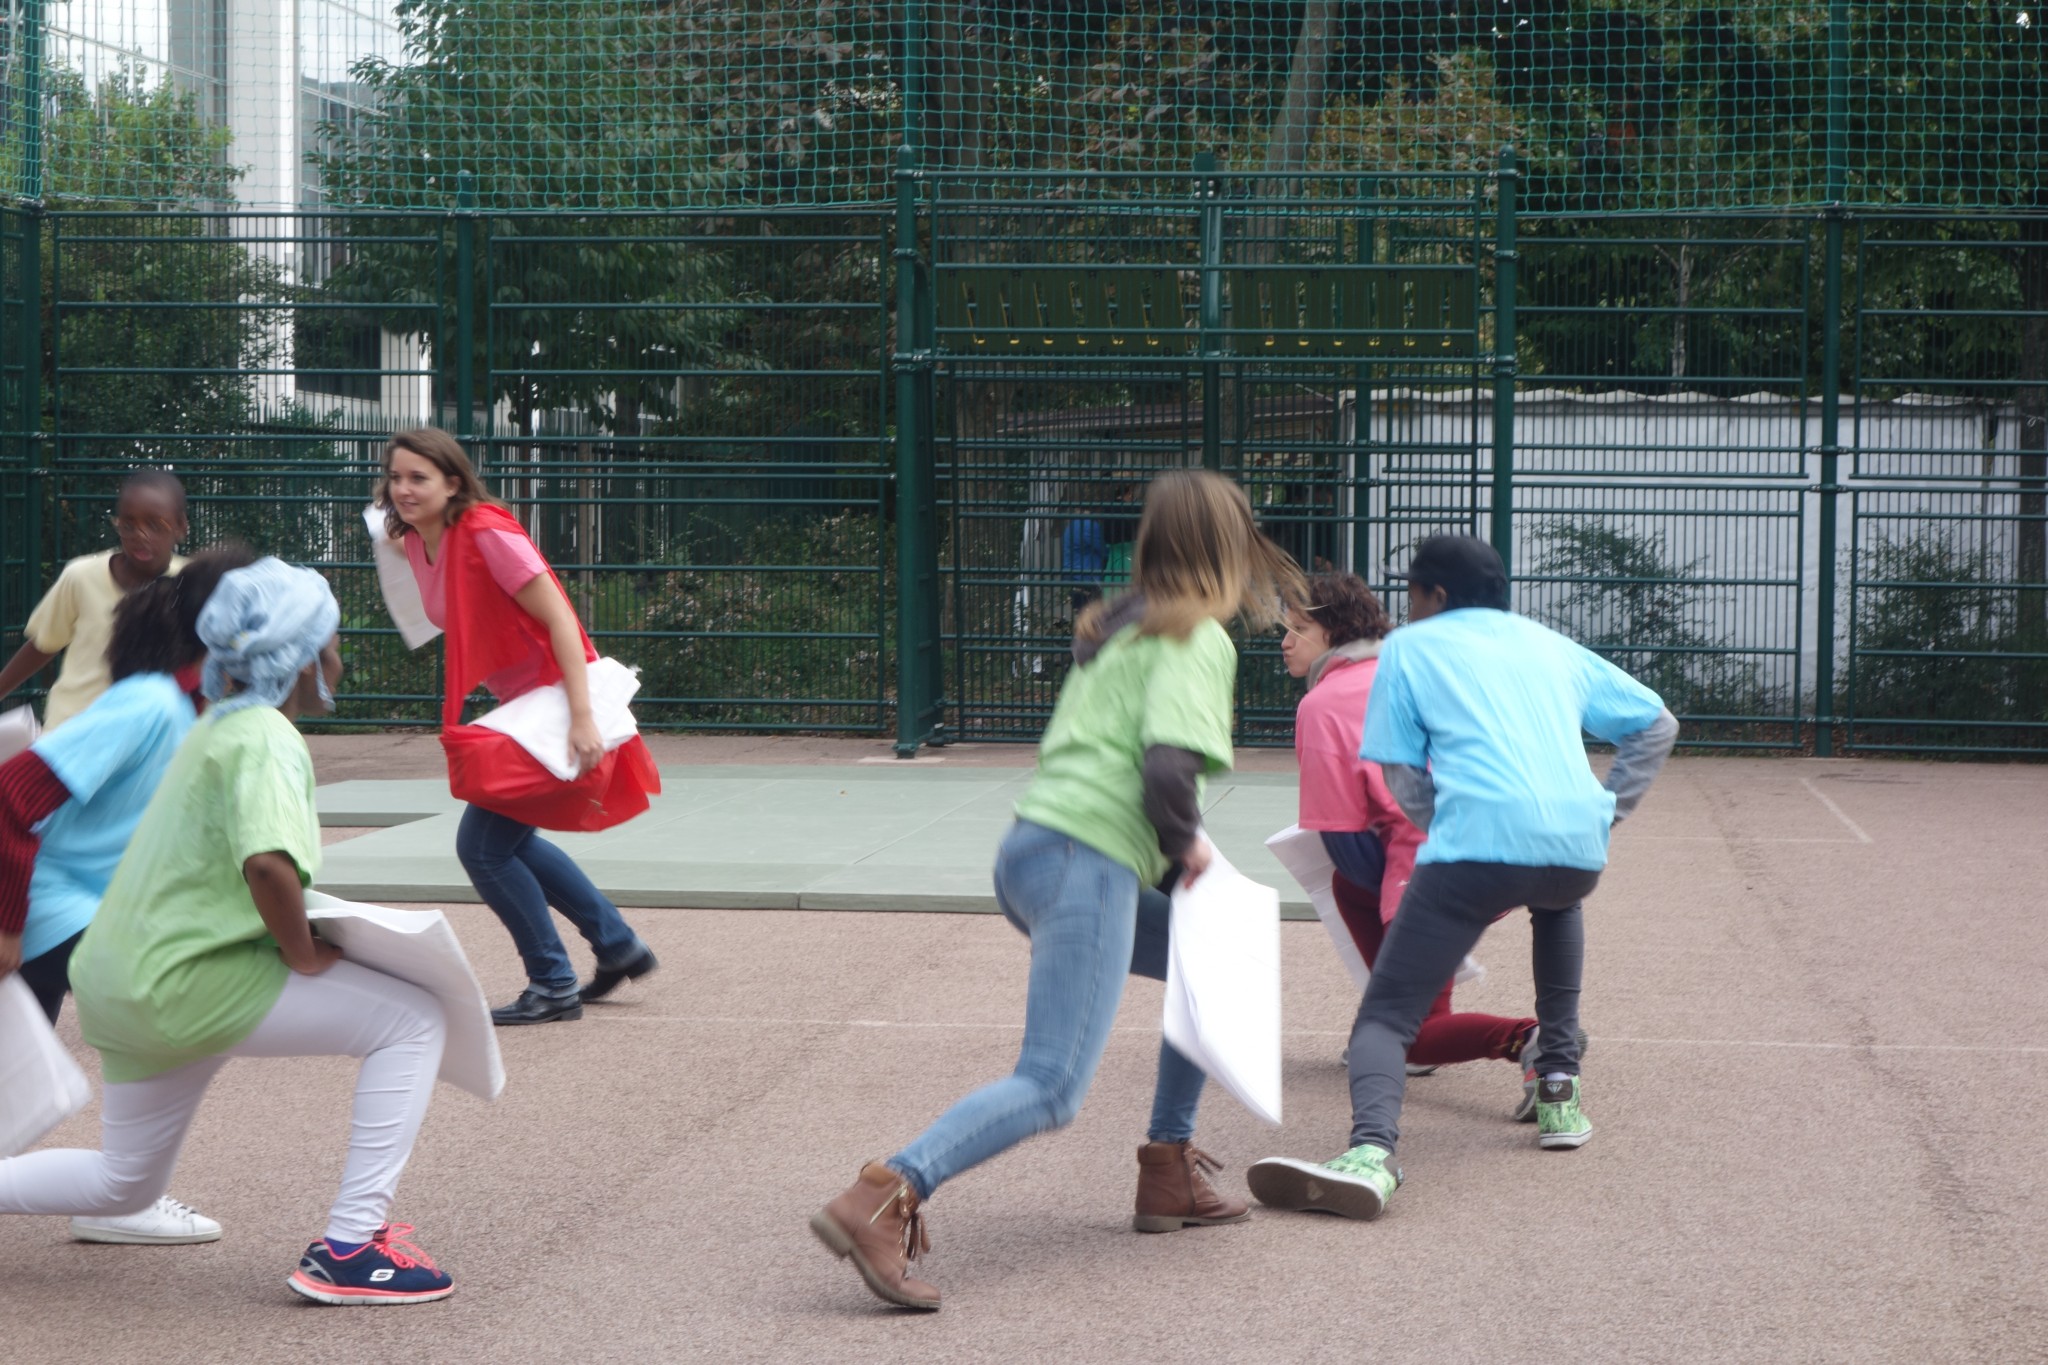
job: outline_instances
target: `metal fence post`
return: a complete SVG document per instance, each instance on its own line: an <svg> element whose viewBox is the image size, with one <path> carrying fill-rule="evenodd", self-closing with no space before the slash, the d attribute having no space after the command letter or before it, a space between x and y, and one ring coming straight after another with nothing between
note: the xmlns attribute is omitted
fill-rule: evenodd
<svg viewBox="0 0 2048 1365"><path fill-rule="evenodd" d="M474 435L475 255L478 217L474 175L465 169L457 175L457 213L455 224L457 257L456 270L456 420L457 434L466 444Z"/></svg>
<svg viewBox="0 0 2048 1365"><path fill-rule="evenodd" d="M1847 184L1848 46L1848 0L1830 0L1829 13L1826 148L1826 207L1823 270L1820 461L1818 496L1818 556L1817 572L1815 754L1821 757L1833 756L1835 744L1835 673L1840 432L1841 336Z"/></svg>
<svg viewBox="0 0 2048 1365"><path fill-rule="evenodd" d="M1223 210L1215 154L1202 151L1195 158L1200 204L1200 261L1199 348L1203 379L1202 430L1202 459L1205 469L1221 470L1222 351L1218 335L1223 326L1221 269L1223 226Z"/></svg>
<svg viewBox="0 0 2048 1365"><path fill-rule="evenodd" d="M1516 227L1518 173L1514 148L1508 147L1501 151L1498 178L1496 239L1495 332L1493 351L1492 481L1489 536L1513 584L1513 502L1515 402L1518 364L1516 352L1516 314L1517 270Z"/></svg>
<svg viewBox="0 0 2048 1365"><path fill-rule="evenodd" d="M21 369L15 418L18 425L23 476L23 582L20 586L21 620L25 621L42 581L43 537L43 504L48 484L44 471L45 449L42 434L41 384L43 361L43 346L41 329L43 212L40 202L29 202L21 214L17 287L21 310L17 343L20 349Z"/></svg>
<svg viewBox="0 0 2048 1365"><path fill-rule="evenodd" d="M1838 204L1827 211L1823 263L1821 406L1819 453L1816 663L1815 755L1825 758L1834 755L1834 712L1837 576L1840 433L1841 339L1845 214Z"/></svg>
<svg viewBox="0 0 2048 1365"><path fill-rule="evenodd" d="M896 275L896 343L889 361L895 376L896 435L897 701L897 756L911 758L939 729L942 690L937 583L936 487L932 435L927 422L934 340L927 318L931 306L920 274L918 244L918 157L908 145L899 149L895 188L894 258Z"/></svg>

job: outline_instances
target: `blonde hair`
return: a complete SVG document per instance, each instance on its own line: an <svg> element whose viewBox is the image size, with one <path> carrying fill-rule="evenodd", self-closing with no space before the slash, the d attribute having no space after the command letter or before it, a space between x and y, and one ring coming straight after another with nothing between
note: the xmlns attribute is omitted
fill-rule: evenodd
<svg viewBox="0 0 2048 1365"><path fill-rule="evenodd" d="M1173 470L1157 476L1149 487L1139 523L1133 561L1133 590L1143 594L1145 606L1139 625L1140 633L1184 639L1204 620L1226 621L1241 616L1256 630L1280 623L1289 607L1300 608L1307 599L1302 571L1291 557L1258 530L1247 495L1236 483L1207 470ZM1076 627L1083 640L1100 641L1109 603L1092 604Z"/></svg>
<svg viewBox="0 0 2048 1365"><path fill-rule="evenodd" d="M391 436L381 456L382 475L375 490L374 505L384 511L387 532L392 539L401 539L407 527L390 499L389 486L394 454L402 449L433 464L445 477L454 479L460 484L443 511L444 526L453 526L472 505L507 506L489 493L458 440L441 429L425 427L402 430Z"/></svg>

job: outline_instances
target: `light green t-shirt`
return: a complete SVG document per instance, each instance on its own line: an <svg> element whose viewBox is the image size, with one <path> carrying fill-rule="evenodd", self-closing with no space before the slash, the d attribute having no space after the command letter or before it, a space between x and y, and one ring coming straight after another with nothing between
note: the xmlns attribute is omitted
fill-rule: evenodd
<svg viewBox="0 0 2048 1365"><path fill-rule="evenodd" d="M265 926L243 875L244 862L258 853L279 852L291 858L308 885L318 868L320 847L310 753L291 721L273 707L256 706L200 719L184 742L145 812L69 968L83 1037L101 1052L107 1082L135 1082L221 1052L246 1038L275 1005L290 972Z"/></svg>
<svg viewBox="0 0 2048 1365"><path fill-rule="evenodd" d="M1040 746L1035 779L1015 808L1018 817L1057 830L1131 868L1147 885L1157 881L1169 866L1143 808L1142 760L1146 749L1157 744L1186 749L1205 756L1209 773L1230 769L1234 757L1231 736L1237 653L1228 633L1215 621L1206 621L1183 641L1139 634L1135 626L1125 628L1105 644L1093 660L1070 671Z"/></svg>

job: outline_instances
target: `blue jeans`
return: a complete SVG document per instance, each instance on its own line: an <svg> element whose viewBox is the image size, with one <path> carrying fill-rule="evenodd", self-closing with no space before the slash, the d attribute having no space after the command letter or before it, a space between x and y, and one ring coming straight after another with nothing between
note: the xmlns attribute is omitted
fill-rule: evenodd
<svg viewBox="0 0 2048 1365"><path fill-rule="evenodd" d="M578 979L548 912L550 905L559 910L590 944L600 965L618 964L634 955L641 941L614 906L564 852L536 834L535 828L471 804L466 808L457 831L456 852L478 893L510 932L532 986L556 994L575 987Z"/></svg>
<svg viewBox="0 0 2048 1365"><path fill-rule="evenodd" d="M966 1095L888 1163L926 1199L945 1181L1034 1135L1071 1123L1090 1087L1112 1028L1127 974L1165 978L1170 903L1164 894L1141 886L1135 873L1088 846L1042 826L1019 820L1004 841L995 866L996 899L1006 918L1032 941L1024 1039L1014 1074ZM1160 1143L1189 1141L1205 1077L1199 1069L1162 1040L1149 1138Z"/></svg>

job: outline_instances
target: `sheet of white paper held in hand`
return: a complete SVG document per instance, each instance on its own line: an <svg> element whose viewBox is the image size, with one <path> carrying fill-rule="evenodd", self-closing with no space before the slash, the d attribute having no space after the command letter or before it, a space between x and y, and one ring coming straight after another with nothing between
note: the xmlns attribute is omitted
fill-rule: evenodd
<svg viewBox="0 0 2048 1365"><path fill-rule="evenodd" d="M17 974L0 979L0 1158L24 1152L65 1119L81 1110L90 1099L89 1082L55 1033L30 989Z"/></svg>
<svg viewBox="0 0 2048 1365"><path fill-rule="evenodd" d="M32 710L26 706L20 706L0 713L0 763L11 759L32 746L40 736L40 726Z"/></svg>
<svg viewBox="0 0 2048 1365"><path fill-rule="evenodd" d="M438 1079L490 1101L504 1090L505 1073L484 993L445 915L439 910L407 911L346 901L315 891L306 892L306 914L320 937L340 948L347 960L411 983L437 997L446 1015L448 1034Z"/></svg>
<svg viewBox="0 0 2048 1365"><path fill-rule="evenodd" d="M1296 823L1268 838L1265 845L1304 890L1330 938L1339 959L1360 991L1369 983L1370 972L1336 905L1333 884L1336 870L1317 831L1305 831ZM1468 954L1453 977L1457 985L1484 977L1485 968Z"/></svg>
<svg viewBox="0 0 2048 1365"><path fill-rule="evenodd" d="M1244 877L1219 853L1193 886L1177 885L1172 897L1170 946L1163 1029L1167 1040L1261 1119L1277 1126L1281 1121L1281 1021L1278 892Z"/></svg>

